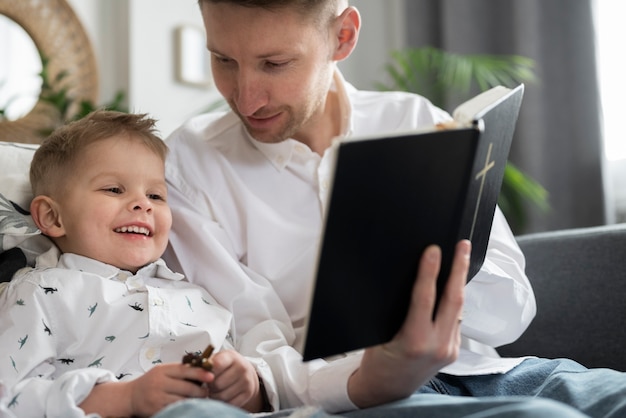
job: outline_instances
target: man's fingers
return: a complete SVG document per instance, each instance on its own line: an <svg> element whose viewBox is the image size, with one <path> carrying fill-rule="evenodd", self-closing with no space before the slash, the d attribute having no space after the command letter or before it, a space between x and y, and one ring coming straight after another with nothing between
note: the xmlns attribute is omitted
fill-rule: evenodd
<svg viewBox="0 0 626 418"><path fill-rule="evenodd" d="M464 288L467 282L467 276L469 268L471 251L471 243L467 240L462 240L456 245L452 268L443 294L436 315L437 320L444 324L448 324L455 331L460 324L464 297Z"/></svg>
<svg viewBox="0 0 626 418"><path fill-rule="evenodd" d="M423 253L419 264L417 281L413 291L413 298L417 304L419 315L421 317L430 319L436 302L436 281L440 270L441 256L441 249L435 245L431 245L426 248Z"/></svg>

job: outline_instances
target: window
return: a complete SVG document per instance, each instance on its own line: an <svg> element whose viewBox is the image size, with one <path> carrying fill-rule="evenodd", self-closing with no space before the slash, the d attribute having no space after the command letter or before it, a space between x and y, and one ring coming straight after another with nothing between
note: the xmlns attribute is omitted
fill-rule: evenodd
<svg viewBox="0 0 626 418"><path fill-rule="evenodd" d="M626 27L622 10L622 0L596 0L594 5L595 9L595 21L597 41L598 66L601 98L604 123L604 143L606 158L610 161L626 159L626 140L624 118L625 120L626 106L624 102L626 98L626 68L623 61L623 43L626 38Z"/></svg>

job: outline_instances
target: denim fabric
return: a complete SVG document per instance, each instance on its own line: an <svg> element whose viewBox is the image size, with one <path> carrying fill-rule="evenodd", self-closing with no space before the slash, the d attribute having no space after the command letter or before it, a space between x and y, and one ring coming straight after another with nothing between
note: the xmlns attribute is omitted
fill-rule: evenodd
<svg viewBox="0 0 626 418"><path fill-rule="evenodd" d="M259 414L267 418L326 418L333 417L356 418L434 418L552 418L586 418L583 414L565 405L545 399L525 398L488 398L484 399L455 397L427 394L419 394L404 400L379 407L359 410L339 415L330 415L315 408L307 407L281 411L271 414ZM159 413L153 418L205 418L209 417L232 418L242 418L251 416L241 410L216 401L205 399L193 399L173 404Z"/></svg>
<svg viewBox="0 0 626 418"><path fill-rule="evenodd" d="M481 398L446 396L431 394L416 394L404 400L373 408L358 410L347 413L343 416L351 418L501 418L582 418L587 416L568 406L551 400L528 397L493 397Z"/></svg>
<svg viewBox="0 0 626 418"><path fill-rule="evenodd" d="M207 399L188 399L171 404L152 417L155 418L194 418L198 417L235 418L245 418L249 416L246 412L240 409L218 401Z"/></svg>
<svg viewBox="0 0 626 418"><path fill-rule="evenodd" d="M252 416L245 411L218 401L207 399L189 399L172 404L165 408L157 414L152 417L154 418L248 418ZM279 411L275 413L265 413L254 414L255 417L282 418L322 418L339 417L335 415L330 415L314 407L303 407L299 408Z"/></svg>
<svg viewBox="0 0 626 418"><path fill-rule="evenodd" d="M526 360L512 370L505 374L470 376L455 376L439 374L427 385L421 388L417 393L436 393L457 396L485 397L500 396L525 396L538 397L556 400L571 406L592 417L626 417L626 374L610 369L588 369L573 361L565 359L550 360L537 358Z"/></svg>

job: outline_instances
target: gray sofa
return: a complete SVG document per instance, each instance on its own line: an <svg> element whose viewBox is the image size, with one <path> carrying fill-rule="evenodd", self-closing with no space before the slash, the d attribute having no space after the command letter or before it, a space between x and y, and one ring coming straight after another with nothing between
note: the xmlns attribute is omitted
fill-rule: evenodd
<svg viewBox="0 0 626 418"><path fill-rule="evenodd" d="M537 303L537 316L522 337L512 344L498 348L499 354L507 356L535 355L547 358L565 357L576 360L588 367L608 367L626 372L626 276L626 224L610 225L531 234L518 236L518 241L526 256L527 264L526 271L535 292Z"/></svg>

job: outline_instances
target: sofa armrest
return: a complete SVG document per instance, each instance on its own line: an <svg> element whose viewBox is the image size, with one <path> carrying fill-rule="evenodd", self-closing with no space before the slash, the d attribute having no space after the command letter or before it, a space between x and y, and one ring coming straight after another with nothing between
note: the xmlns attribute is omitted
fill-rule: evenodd
<svg viewBox="0 0 626 418"><path fill-rule="evenodd" d="M613 225L529 234L517 237L518 242L526 257L526 271L534 290L537 302L537 316L523 335L514 343L498 348L498 352L504 356L534 355L546 358L566 357L575 360L588 367L606 367L626 371L626 327L624 323L626 316L626 224Z"/></svg>

